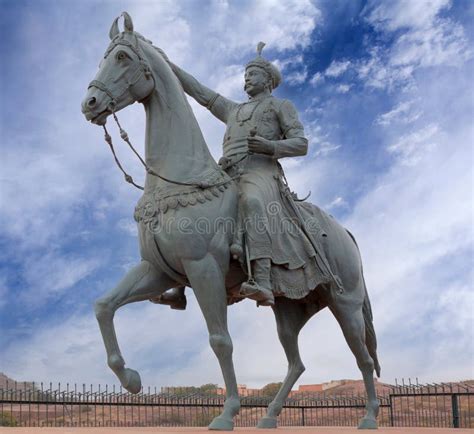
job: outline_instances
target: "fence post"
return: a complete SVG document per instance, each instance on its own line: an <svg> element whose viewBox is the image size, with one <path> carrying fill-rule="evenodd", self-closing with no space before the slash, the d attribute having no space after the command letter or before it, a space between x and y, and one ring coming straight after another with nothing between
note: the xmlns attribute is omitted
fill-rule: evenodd
<svg viewBox="0 0 474 434"><path fill-rule="evenodd" d="M455 393L451 395L452 411L452 418L453 428L459 428L459 414L458 397Z"/></svg>
<svg viewBox="0 0 474 434"><path fill-rule="evenodd" d="M305 426L305 416L304 407L301 407L302 415L302 426Z"/></svg>
<svg viewBox="0 0 474 434"><path fill-rule="evenodd" d="M390 422L390 426L393 427L394 425L393 407L392 394L389 394L389 408Z"/></svg>

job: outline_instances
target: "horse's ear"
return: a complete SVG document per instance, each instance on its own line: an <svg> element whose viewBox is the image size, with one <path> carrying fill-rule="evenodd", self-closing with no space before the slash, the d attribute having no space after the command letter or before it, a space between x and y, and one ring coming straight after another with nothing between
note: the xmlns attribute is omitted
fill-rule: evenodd
<svg viewBox="0 0 474 434"><path fill-rule="evenodd" d="M133 22L131 17L127 12L123 12L122 14L124 18L124 25L125 31L132 32L133 32Z"/></svg>
<svg viewBox="0 0 474 434"><path fill-rule="evenodd" d="M121 17L117 17L113 22L109 32L109 36L112 41L120 32L119 33L118 23L118 19Z"/></svg>

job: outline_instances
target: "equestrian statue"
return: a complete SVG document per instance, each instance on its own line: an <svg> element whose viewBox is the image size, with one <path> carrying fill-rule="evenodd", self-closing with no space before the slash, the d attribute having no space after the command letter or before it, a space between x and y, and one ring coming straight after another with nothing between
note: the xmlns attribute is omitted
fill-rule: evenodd
<svg viewBox="0 0 474 434"><path fill-rule="evenodd" d="M271 95L282 79L278 68L262 56L263 43L258 44L256 57L245 66L244 85L249 101L237 103L209 89L169 60L165 53L135 31L130 15L125 12L114 20L109 33L111 41L82 103L82 111L88 121L103 127L106 140L120 169L128 182L144 190L133 213L138 226L141 261L129 271L116 287L95 302L95 311L107 353L107 363L130 393L139 393L142 384L138 372L125 366L116 335L113 320L115 311L126 304L139 301L150 301L177 309L186 308L185 286L192 288L207 324L210 344L219 361L226 388L226 398L222 412L208 425L211 430L232 430L240 405L232 356L233 348L227 325L227 306L247 298L255 300L258 305L271 307L275 315L278 335L288 360L288 371L280 389L258 424L258 428L277 428L277 419L292 388L305 369L299 354L298 337L300 330L315 313L327 307L334 314L362 373L367 394L366 413L359 423L359 428L377 428L378 402L372 373L380 374L370 302L364 280L360 254L354 237L328 214L291 192L278 159L307 154L308 143L294 104ZM218 163L212 158L185 93L210 110L213 115L226 124L223 146L223 156ZM117 112L135 102L143 103L146 112L145 154L143 159L118 121ZM146 171L144 187L139 186L125 170L116 156L113 140L105 126L110 115L118 125L121 137L141 161ZM118 22L123 15L124 31L120 32Z"/></svg>

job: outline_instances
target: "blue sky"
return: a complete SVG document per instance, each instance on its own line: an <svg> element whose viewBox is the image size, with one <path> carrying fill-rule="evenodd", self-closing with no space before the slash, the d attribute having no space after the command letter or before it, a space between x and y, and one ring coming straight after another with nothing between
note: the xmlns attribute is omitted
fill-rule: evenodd
<svg viewBox="0 0 474 434"><path fill-rule="evenodd" d="M292 100L298 109L311 145L307 157L283 161L291 186L303 196L311 189L311 201L326 209L355 234L361 248L378 338L383 382L407 376L425 381L459 380L474 377L473 294L473 42L474 4L467 0L396 0L389 2L347 0L223 1L34 1L0 0L1 63L0 282L0 370L19 380L107 383L116 382L106 365L105 354L92 310L93 301L114 286L126 271L139 260L136 230L132 216L139 193L124 183L103 141L101 129L85 122L79 105L108 43L109 24L125 9L132 15L136 30L166 51L170 58L210 87L235 100L244 100L243 67L254 55L257 42L266 41L265 55L279 66L285 79L274 95ZM206 327L190 290L186 313L146 303L124 307L116 315L117 332L127 364L141 371L144 385L222 383L217 362L208 345ZM250 301L229 309L229 326L234 342L234 357L238 382L254 387L283 379L287 364L277 338L271 309L257 309ZM303 330L299 341L306 370L299 385L341 378L361 378L334 318L322 311ZM212 154L218 159L224 127L204 109L191 102ZM144 143L144 110L137 104L122 111L121 119L135 144ZM138 181L143 179L143 170L126 150L119 147L120 158Z"/></svg>

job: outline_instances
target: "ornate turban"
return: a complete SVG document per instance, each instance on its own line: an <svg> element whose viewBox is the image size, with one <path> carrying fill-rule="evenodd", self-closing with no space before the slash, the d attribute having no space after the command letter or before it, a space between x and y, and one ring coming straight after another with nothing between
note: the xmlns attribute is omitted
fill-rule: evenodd
<svg viewBox="0 0 474 434"><path fill-rule="evenodd" d="M275 89L281 83L282 77L280 72L275 65L263 58L261 54L264 46L265 46L265 42L259 42L257 48L257 57L251 61L246 65L246 69L252 66L261 68L266 72L271 79L272 89Z"/></svg>

